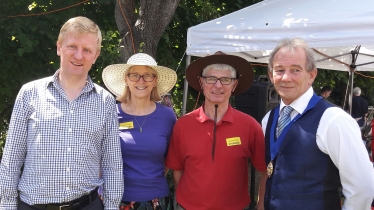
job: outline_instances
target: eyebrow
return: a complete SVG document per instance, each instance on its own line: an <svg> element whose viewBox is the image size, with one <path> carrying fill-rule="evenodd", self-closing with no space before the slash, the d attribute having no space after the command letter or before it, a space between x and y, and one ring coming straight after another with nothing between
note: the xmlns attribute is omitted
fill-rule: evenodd
<svg viewBox="0 0 374 210"><path fill-rule="evenodd" d="M296 67L302 69L303 69L301 65L296 64L292 64L291 67ZM279 67L283 67L283 65L275 65L274 68Z"/></svg>
<svg viewBox="0 0 374 210"><path fill-rule="evenodd" d="M141 75L141 73L139 72L131 72L128 74L136 74ZM143 75L149 74L153 74L154 73L148 72L144 72Z"/></svg>
<svg viewBox="0 0 374 210"><path fill-rule="evenodd" d="M92 52L93 52L93 48L89 47L83 47L83 49L86 49Z"/></svg>

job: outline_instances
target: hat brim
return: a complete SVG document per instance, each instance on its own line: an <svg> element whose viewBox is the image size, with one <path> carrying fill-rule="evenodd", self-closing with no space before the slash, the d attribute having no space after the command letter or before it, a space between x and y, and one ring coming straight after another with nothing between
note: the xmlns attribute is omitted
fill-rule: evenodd
<svg viewBox="0 0 374 210"><path fill-rule="evenodd" d="M102 75L103 81L105 85L114 95L118 97L124 94L126 84L124 80L125 75L129 68L136 65L130 64L114 64L106 67L103 71ZM157 85L160 96L164 95L172 89L175 85L177 80L177 76L175 71L166 67L161 66L157 66L145 65L150 67L156 71L157 75Z"/></svg>
<svg viewBox="0 0 374 210"><path fill-rule="evenodd" d="M237 95L244 92L250 88L254 81L254 73L251 64L245 59L238 56L222 54L218 55L212 55L201 58L196 60L189 65L186 70L186 78L190 86L199 92L203 92L199 83L199 79L202 75L203 69L208 66L214 64L226 64L232 66L236 70L237 74L238 85L232 93L232 95Z"/></svg>

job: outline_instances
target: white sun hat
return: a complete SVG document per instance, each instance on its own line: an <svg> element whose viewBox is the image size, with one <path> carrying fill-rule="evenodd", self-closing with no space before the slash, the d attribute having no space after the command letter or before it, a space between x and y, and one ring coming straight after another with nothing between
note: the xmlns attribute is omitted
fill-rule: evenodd
<svg viewBox="0 0 374 210"><path fill-rule="evenodd" d="M124 79L127 71L131 66L141 65L148 66L155 70L157 73L157 85L160 96L164 95L172 89L175 85L177 80L177 76L175 71L169 68L161 66L157 66L156 61L152 57L147 54L143 53L137 53L129 58L126 64L115 64L107 66L103 71L102 75L103 81L105 85L112 93L118 97L124 94L126 84Z"/></svg>

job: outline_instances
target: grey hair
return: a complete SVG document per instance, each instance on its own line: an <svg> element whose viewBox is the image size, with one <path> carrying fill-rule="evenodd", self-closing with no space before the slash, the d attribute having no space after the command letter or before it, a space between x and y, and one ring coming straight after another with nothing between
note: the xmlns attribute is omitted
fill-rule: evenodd
<svg viewBox="0 0 374 210"><path fill-rule="evenodd" d="M355 87L353 90L353 94L356 95L360 95L361 93L361 89L359 87Z"/></svg>
<svg viewBox="0 0 374 210"><path fill-rule="evenodd" d="M295 38L291 39L287 38L282 40L281 40L276 47L271 53L269 56L268 69L269 73L273 71L273 65L275 54L282 48L288 48L291 53L294 53L296 47L297 48L302 48L306 55L306 70L309 71L316 69L316 62L314 56L313 50L309 47L305 40L304 40L300 38Z"/></svg>
<svg viewBox="0 0 374 210"><path fill-rule="evenodd" d="M212 64L207 66L203 69L202 74L202 76L205 76L207 72L211 69L222 71L226 70L230 71L230 74L232 78L236 78L236 71L232 66L225 64Z"/></svg>

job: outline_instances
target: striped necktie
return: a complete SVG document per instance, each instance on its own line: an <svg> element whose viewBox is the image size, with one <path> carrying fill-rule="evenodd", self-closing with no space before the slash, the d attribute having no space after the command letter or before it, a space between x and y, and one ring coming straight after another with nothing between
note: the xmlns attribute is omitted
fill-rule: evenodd
<svg viewBox="0 0 374 210"><path fill-rule="evenodd" d="M294 109L290 106L285 106L283 109L283 114L280 118L278 122L277 137L277 139L282 132L285 127L289 124L291 120L290 115L291 113Z"/></svg>

